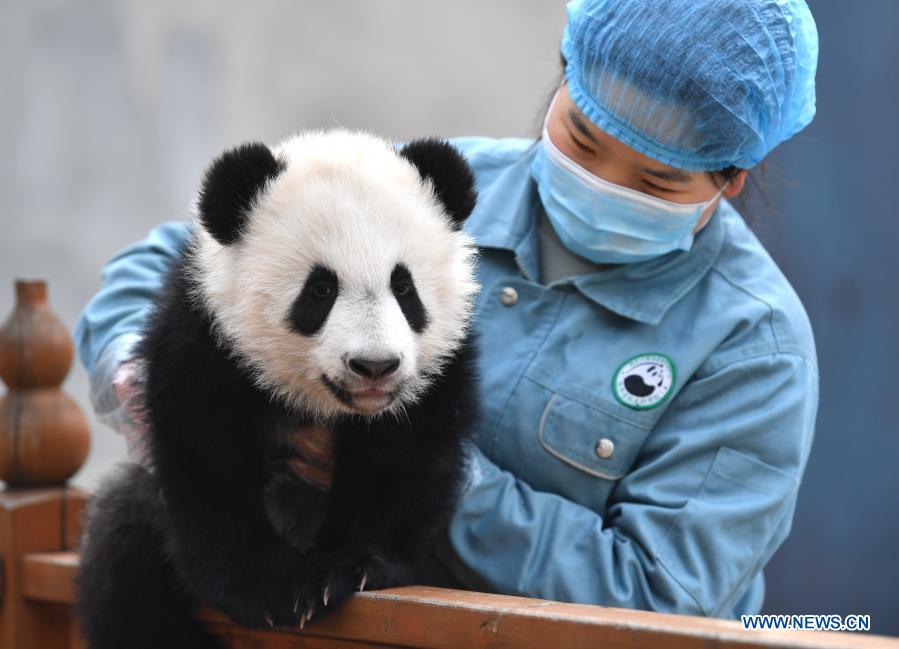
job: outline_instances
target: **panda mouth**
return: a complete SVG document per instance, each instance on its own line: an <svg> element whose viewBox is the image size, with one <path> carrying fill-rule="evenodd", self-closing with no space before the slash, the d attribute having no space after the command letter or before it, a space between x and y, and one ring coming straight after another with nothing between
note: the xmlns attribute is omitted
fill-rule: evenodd
<svg viewBox="0 0 899 649"><path fill-rule="evenodd" d="M322 374L321 379L324 384L333 395L343 404L347 406L353 406L358 401L384 401L391 402L394 398L397 391L371 386L357 390L350 390L340 385L331 379L326 375Z"/></svg>
<svg viewBox="0 0 899 649"><path fill-rule="evenodd" d="M350 393L353 397L374 398L389 396L392 392L377 388L368 388L362 390L350 391Z"/></svg>

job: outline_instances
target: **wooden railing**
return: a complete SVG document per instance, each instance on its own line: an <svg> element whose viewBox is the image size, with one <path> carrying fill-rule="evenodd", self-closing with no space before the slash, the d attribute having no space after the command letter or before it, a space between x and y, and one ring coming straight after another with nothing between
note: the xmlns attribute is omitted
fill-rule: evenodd
<svg viewBox="0 0 899 649"><path fill-rule="evenodd" d="M302 630L295 627L261 631L239 627L211 609L202 609L198 614L231 649L285 649L292 647L359 649L366 647L403 647L423 649L462 649L513 647L527 649L608 649L619 648L640 649L777 648L794 647L851 648L899 648L899 640L860 633L744 630L740 622L557 602L426 587L409 587L356 594L340 610ZM0 649L74 649L83 647L70 608L74 598L73 578L79 562L75 550L86 493L61 487L16 489L0 492L0 555L2 559L2 599L0 603Z"/></svg>
<svg viewBox="0 0 899 649"><path fill-rule="evenodd" d="M0 493L0 649L74 649L84 647L71 612L78 561L77 546L87 494L63 485L82 463L87 448L85 423L59 388L71 361L71 345L46 308L46 287L40 282L19 282L17 309L0 332L0 374L10 390L0 400L0 478L8 483ZM253 630L238 626L209 608L199 610L199 618L232 649L285 649L293 647L351 649L395 647L429 649L521 648L526 649L673 649L822 647L899 649L899 639L857 633L745 630L739 622L423 587L409 587L356 594L338 610L306 627Z"/></svg>

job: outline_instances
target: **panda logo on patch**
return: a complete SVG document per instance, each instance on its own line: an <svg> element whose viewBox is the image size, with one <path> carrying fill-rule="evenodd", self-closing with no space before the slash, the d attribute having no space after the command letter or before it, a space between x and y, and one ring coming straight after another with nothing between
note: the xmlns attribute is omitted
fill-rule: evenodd
<svg viewBox="0 0 899 649"><path fill-rule="evenodd" d="M613 391L617 400L626 406L639 410L657 407L667 399L675 382L676 372L673 361L666 354L655 353L637 355L625 361L616 371L612 384Z"/></svg>

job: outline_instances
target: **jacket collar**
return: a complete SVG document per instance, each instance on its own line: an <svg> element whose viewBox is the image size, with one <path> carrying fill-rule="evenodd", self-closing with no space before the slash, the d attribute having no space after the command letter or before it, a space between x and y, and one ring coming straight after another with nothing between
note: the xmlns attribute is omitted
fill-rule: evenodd
<svg viewBox="0 0 899 649"><path fill-rule="evenodd" d="M685 295L706 274L721 250L725 228L723 219L734 211L723 199L712 217L694 239L690 251L677 250L647 261L615 265L590 273L559 280L554 283L570 283L589 299L622 316L652 325L658 324L672 305ZM538 276L537 218L542 207L530 169L537 147L529 147L524 154L498 173L486 187L479 187L478 204L465 226L480 247L505 249L514 252L519 269L534 282Z"/></svg>

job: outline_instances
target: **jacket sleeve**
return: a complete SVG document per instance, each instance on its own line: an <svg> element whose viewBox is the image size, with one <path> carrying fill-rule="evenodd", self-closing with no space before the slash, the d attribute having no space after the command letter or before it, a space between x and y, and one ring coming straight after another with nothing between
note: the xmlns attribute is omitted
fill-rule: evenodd
<svg viewBox="0 0 899 649"><path fill-rule="evenodd" d="M155 227L145 239L126 248L106 263L101 274L102 284L100 290L89 302L79 316L74 331L74 338L78 353L89 374L93 373L101 354L111 341L128 334L129 344L140 329L151 306L154 294L159 288L166 270L179 255L192 227L189 222L168 222Z"/></svg>
<svg viewBox="0 0 899 649"><path fill-rule="evenodd" d="M648 437L630 472L616 484L605 511L597 512L551 493L539 492L489 460L480 450L471 450L470 481L450 525L447 563L456 576L470 588L546 599L687 614L728 617L734 604L789 532L799 484L812 442L818 397L818 374L815 362L792 353L767 353L733 362L707 374L697 374L677 395Z"/></svg>

